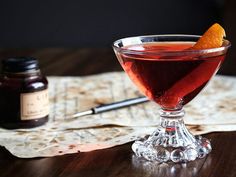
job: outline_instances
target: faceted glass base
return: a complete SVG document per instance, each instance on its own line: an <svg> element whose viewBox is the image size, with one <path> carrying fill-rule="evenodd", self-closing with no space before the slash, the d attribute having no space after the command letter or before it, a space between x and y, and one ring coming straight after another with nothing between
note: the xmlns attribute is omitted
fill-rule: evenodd
<svg viewBox="0 0 236 177"><path fill-rule="evenodd" d="M184 124L183 119L184 112L182 110L178 111L171 112L161 111L161 121L160 125L155 132L148 137L134 142L132 149L138 157L142 157L150 161L167 162L175 162L173 163L192 161L198 158L203 158L212 151L211 145L209 140L200 136L194 136L189 132Z"/></svg>

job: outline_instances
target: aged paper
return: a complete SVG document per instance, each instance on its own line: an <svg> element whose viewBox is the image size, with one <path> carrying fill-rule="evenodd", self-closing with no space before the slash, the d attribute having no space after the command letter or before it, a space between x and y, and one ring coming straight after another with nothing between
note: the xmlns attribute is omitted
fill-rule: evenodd
<svg viewBox="0 0 236 177"><path fill-rule="evenodd" d="M37 128L29 129L8 130L0 129L0 145L5 147L15 156L24 158L56 156L70 153L83 152L111 147L129 142L149 134L154 131L159 122L158 114L159 108L155 103L149 102L121 109L94 115L85 116L75 119L68 118L68 115L75 113L79 111L83 111L99 105L136 97L142 95L123 72L114 72L90 76L82 77L49 77L50 113L49 122L45 125ZM210 83L205 90L186 106L186 114L185 121L189 128L193 134L201 134L218 131L232 131L236 130L236 78L221 76L216 76Z"/></svg>

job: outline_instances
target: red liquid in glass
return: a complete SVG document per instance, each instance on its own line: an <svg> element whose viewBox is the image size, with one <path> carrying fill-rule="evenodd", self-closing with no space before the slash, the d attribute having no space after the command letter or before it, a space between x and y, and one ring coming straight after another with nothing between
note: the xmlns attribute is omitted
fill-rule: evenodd
<svg viewBox="0 0 236 177"><path fill-rule="evenodd" d="M119 60L123 68L129 76L144 94L152 100L153 100L164 108L169 109L173 109L180 108L194 98L204 87L220 66L224 59L225 55L206 57L205 58L197 56L173 56L169 57L164 55L161 56L157 54L161 51L166 52L176 50L185 50L191 47L194 43L187 42L177 43L170 42L158 43L152 42L154 43L148 43L136 45L132 45L125 47L126 49L140 51L152 51L152 54L118 54Z"/></svg>

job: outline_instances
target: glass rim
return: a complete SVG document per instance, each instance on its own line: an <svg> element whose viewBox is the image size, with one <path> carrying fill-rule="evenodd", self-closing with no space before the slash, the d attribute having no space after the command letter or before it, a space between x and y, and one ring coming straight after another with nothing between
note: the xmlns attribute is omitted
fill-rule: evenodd
<svg viewBox="0 0 236 177"><path fill-rule="evenodd" d="M195 49L187 50L187 49L183 51L179 50L158 51L148 51L134 50L123 48L123 46L118 46L118 44L125 40L139 39L142 38L151 38L158 37L156 38L167 37L172 38L176 37L177 38L181 37L190 38L194 38L198 39L202 36L200 35L196 35L178 34L163 34L159 35L147 35L139 36L127 37L119 39L113 42L112 46L114 50L115 50L124 54L146 55L151 54L149 55L168 56L180 56L191 55L208 54L222 52L226 51L231 45L230 41L226 40L228 39L223 39L223 43L221 47L216 48L202 49ZM191 41L186 39L186 41L180 40L179 41L173 40L172 41L168 40L159 42L197 42L195 41ZM140 44L142 43L138 43L136 44Z"/></svg>

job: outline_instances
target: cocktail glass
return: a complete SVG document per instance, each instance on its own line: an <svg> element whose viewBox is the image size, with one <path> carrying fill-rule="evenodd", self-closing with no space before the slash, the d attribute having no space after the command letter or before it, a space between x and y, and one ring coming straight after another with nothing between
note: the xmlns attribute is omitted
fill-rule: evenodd
<svg viewBox="0 0 236 177"><path fill-rule="evenodd" d="M200 50L191 50L191 47L201 36L189 35L152 35L150 36L142 36L125 38L118 40L113 43L113 49L121 65L130 78L137 86L141 92L160 106L160 124L154 132L147 138L135 141L132 146L132 149L136 155L151 161L166 162L175 162L173 163L192 161L198 158L203 158L212 151L210 140L200 136L193 136L187 129L183 120L184 114L183 106L189 102L205 87L208 82L215 74L220 67L225 57L227 50L230 46L230 42L224 39L222 47Z"/></svg>

